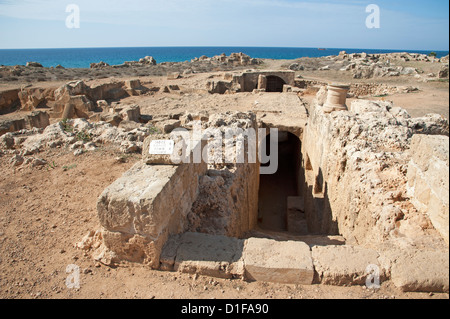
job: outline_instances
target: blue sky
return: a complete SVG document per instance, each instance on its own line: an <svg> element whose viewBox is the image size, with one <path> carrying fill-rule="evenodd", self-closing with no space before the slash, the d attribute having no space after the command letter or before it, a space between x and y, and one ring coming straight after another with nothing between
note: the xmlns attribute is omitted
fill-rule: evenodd
<svg viewBox="0 0 450 319"><path fill-rule="evenodd" d="M120 0L0 0L0 48L48 48L146 46L253 46L350 48L410 50L449 50L449 0L410 1L402 0L317 0L313 1L287 0ZM365 8L370 4L377 4L381 10L381 29L368 29L365 24L368 14ZM65 24L68 14L65 7L69 4L77 4L80 9L80 29L68 29Z"/></svg>

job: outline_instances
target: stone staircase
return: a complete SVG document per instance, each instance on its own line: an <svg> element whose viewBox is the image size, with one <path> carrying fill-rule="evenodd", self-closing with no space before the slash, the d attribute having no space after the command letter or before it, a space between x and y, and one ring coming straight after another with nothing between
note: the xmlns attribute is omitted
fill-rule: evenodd
<svg viewBox="0 0 450 319"><path fill-rule="evenodd" d="M273 232L270 236L275 239L264 238L268 236L260 231L253 231L250 238L244 239L232 238L223 236L198 233L185 233L181 235L171 236L164 247L160 258L161 270L195 274L227 279L240 278L251 281L259 281L294 284L311 285L314 279L314 269L311 251L311 246L331 244L343 244L343 240L339 238L334 239L327 236L291 236L287 234Z"/></svg>
<svg viewBox="0 0 450 319"><path fill-rule="evenodd" d="M239 278L249 281L256 281L303 285L321 284L341 286L356 285L367 285L367 281L381 284L389 280L402 291L449 292L448 255L440 251L421 250L412 252L394 253L390 251L377 251L366 247L345 245L344 239L340 236L300 236L282 232L268 232L260 230L254 230L247 234L248 238L242 239L198 233L187 233L171 236L164 246L160 259L160 270L171 271L228 279ZM431 268L427 273L419 270ZM379 278L374 281L375 275Z"/></svg>

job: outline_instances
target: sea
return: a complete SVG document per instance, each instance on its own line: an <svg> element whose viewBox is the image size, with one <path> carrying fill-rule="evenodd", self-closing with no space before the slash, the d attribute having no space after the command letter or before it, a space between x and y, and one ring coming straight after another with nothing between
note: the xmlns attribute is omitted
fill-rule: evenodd
<svg viewBox="0 0 450 319"><path fill-rule="evenodd" d="M24 65L28 62L32 61L41 63L44 67L54 67L58 65L68 68L90 68L90 63L103 61L111 65L117 65L122 64L126 61L136 61L146 56L153 56L158 63L165 62L178 62L189 61L194 58L204 55L210 57L224 53L228 55L234 52L242 52L254 58L271 59L294 59L304 57L318 57L334 55L338 55L340 51L345 51L348 53L358 53L365 52L370 54L400 52L404 52L428 54L432 52L436 53L438 58L448 55L449 51L424 51L359 49L337 48L304 48L260 47L120 47L112 48L75 48L53 49L4 49L0 50L0 65Z"/></svg>

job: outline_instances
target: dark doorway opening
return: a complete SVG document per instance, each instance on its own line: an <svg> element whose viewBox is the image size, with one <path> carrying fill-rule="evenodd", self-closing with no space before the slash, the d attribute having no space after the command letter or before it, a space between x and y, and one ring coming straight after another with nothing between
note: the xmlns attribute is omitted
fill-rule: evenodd
<svg viewBox="0 0 450 319"><path fill-rule="evenodd" d="M279 132L278 141L278 169L276 173L271 175L260 175L259 208L258 222L261 229L272 231L288 231L300 235L308 233L307 225L304 210L304 201L301 192L304 181L304 173L302 165L301 143L298 137L293 134L286 132ZM270 143L267 142L267 154L271 154ZM265 140L269 141L271 135L267 135Z"/></svg>
<svg viewBox="0 0 450 319"><path fill-rule="evenodd" d="M277 76L272 76L267 76L267 83L266 92L283 92L283 87L286 83L284 80Z"/></svg>

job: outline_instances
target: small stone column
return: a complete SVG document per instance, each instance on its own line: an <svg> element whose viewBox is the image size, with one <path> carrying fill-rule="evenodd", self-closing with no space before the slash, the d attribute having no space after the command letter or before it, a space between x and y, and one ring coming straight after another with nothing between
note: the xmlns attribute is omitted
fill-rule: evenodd
<svg viewBox="0 0 450 319"><path fill-rule="evenodd" d="M267 88L267 77L264 75L259 75L258 82L258 90L266 90Z"/></svg>
<svg viewBox="0 0 450 319"><path fill-rule="evenodd" d="M330 84L328 87L328 91L327 100L323 107L323 111L326 113L330 113L334 111L343 111L348 110L346 103L347 94L350 88L348 85L334 84Z"/></svg>

